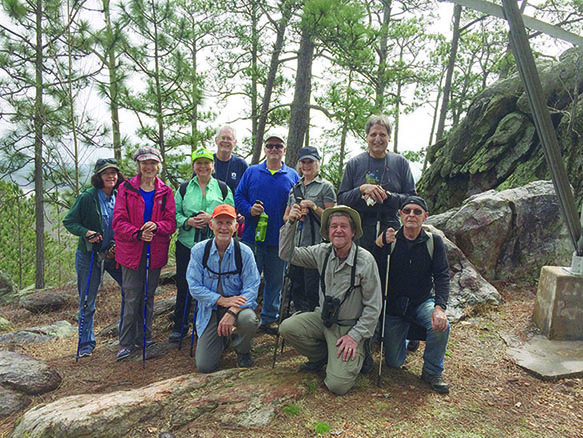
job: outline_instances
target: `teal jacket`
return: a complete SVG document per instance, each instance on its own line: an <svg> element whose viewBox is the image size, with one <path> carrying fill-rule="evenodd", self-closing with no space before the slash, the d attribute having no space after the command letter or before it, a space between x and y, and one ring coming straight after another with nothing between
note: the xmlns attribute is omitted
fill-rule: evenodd
<svg viewBox="0 0 583 438"><path fill-rule="evenodd" d="M196 175L188 184L183 198L178 189L175 194L176 214L176 223L178 231L177 240L188 248L192 248L196 242L195 239L196 229L186 224L186 221L195 213L202 211L211 214L216 206L224 203L234 206L233 194L229 188L224 200L217 180L212 177L206 187L204 197ZM207 227L199 231L199 241L212 237L212 233Z"/></svg>
<svg viewBox="0 0 583 438"><path fill-rule="evenodd" d="M80 194L67 214L63 221L64 227L74 235L79 236L78 249L88 255L92 253L87 250L85 236L88 230L93 230L103 235L104 233L102 222L102 216L98 196L98 189L91 187ZM95 247L97 251L102 249L99 247ZM116 194L115 190L112 194Z"/></svg>

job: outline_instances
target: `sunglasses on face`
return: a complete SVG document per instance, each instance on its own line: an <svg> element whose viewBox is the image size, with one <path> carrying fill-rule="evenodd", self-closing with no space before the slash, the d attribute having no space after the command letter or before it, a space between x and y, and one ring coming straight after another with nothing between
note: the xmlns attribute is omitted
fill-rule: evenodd
<svg viewBox="0 0 583 438"><path fill-rule="evenodd" d="M280 143L267 143L265 146L266 148L270 150L274 148L278 149L279 150L284 148L284 145Z"/></svg>
<svg viewBox="0 0 583 438"><path fill-rule="evenodd" d="M105 164L112 164L116 165L118 164L115 158L107 158L105 159L98 159L96 163L99 166L101 166Z"/></svg>
<svg viewBox="0 0 583 438"><path fill-rule="evenodd" d="M423 210L419 208L413 208L415 209L408 208L404 208L401 210L404 215L408 215L412 212L415 214L413 215L419 216L423 214Z"/></svg>

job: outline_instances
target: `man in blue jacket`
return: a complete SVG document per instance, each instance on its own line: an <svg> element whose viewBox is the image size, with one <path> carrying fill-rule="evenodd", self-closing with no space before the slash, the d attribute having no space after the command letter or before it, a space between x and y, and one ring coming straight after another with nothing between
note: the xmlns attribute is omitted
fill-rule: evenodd
<svg viewBox="0 0 583 438"><path fill-rule="evenodd" d="M421 379L429 384L434 391L441 393L449 393L449 386L443 379L444 360L450 329L445 310L446 310L450 287L449 267L444 243L441 236L424 231L422 225L428 216L427 204L420 196L409 196L403 201L399 210L402 226L396 231L390 227L377 238L373 252L379 266L381 280L384 284L388 259L389 261L389 284L386 302L385 338L383 343L386 347L385 360L388 367L400 367L406 359L406 338L410 325L414 323L426 330L426 341Z"/></svg>
<svg viewBox="0 0 583 438"><path fill-rule="evenodd" d="M257 293L260 280L252 252L249 248L236 242L232 237L236 229L236 213L234 207L227 204L222 204L214 208L209 225L215 235L214 239L200 242L192 248L190 261L187 271L187 279L191 296L199 302L196 318L196 331L199 335L196 350L196 364L199 372L208 373L216 370L221 355L231 340L238 357L238 367L251 367L253 364L250 352L253 337L256 332L259 322L255 313Z"/></svg>
<svg viewBox="0 0 583 438"><path fill-rule="evenodd" d="M249 167L243 176L235 193L235 204L237 211L245 216L245 228L241 240L250 247L254 249L258 270L264 274L265 285L264 290L260 330L270 334L277 334L276 324L281 297L285 264L278 256L279 240L279 231L283 223L283 217L286 209L289 193L292 188L299 179L297 172L284 164L283 159L286 150L282 136L276 135L268 135L265 140L264 150L266 159L263 163ZM266 235L263 241L256 241L256 229L261 213L267 214L268 218Z"/></svg>

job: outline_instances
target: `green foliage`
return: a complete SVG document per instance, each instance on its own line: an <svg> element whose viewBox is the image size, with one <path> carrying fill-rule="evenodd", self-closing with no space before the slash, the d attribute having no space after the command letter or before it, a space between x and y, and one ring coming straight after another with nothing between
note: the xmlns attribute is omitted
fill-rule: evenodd
<svg viewBox="0 0 583 438"><path fill-rule="evenodd" d="M328 433L331 429L331 426L326 423L322 422L318 422L314 424L314 429L316 434L320 435Z"/></svg>
<svg viewBox="0 0 583 438"><path fill-rule="evenodd" d="M423 163L425 158L426 152L426 148L422 148L424 149L417 151L406 150L408 151L402 151L401 154L404 157L408 160L412 162Z"/></svg>
<svg viewBox="0 0 583 438"><path fill-rule="evenodd" d="M291 416L295 416L299 414L300 410L300 409L297 405L292 403L283 407L283 411L288 415Z"/></svg>

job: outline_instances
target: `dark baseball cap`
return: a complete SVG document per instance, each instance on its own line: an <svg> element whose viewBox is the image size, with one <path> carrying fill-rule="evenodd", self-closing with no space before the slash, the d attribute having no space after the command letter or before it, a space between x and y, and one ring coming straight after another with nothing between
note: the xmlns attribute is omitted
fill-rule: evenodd
<svg viewBox="0 0 583 438"><path fill-rule="evenodd" d="M405 199L400 205L400 209L403 209L406 205L411 204L415 204L421 207L425 212L429 212L428 211L427 205L424 199L420 197L415 195L411 195L406 198Z"/></svg>
<svg viewBox="0 0 583 438"><path fill-rule="evenodd" d="M298 161L300 161L304 159L310 159L315 161L319 161L321 158L320 156L317 148L312 146L305 146L305 147L300 148Z"/></svg>

